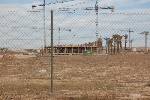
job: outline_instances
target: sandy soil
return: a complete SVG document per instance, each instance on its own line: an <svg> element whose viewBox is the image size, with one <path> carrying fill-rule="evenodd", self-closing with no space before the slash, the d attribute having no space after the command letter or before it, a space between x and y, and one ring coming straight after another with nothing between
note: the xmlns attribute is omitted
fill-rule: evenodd
<svg viewBox="0 0 150 100"><path fill-rule="evenodd" d="M50 79L49 74L50 70L49 59L48 57L37 57L20 59L6 60L0 60L0 100L150 100L150 54L121 54L117 55L112 55L90 56L54 56L54 93L50 95Z"/></svg>

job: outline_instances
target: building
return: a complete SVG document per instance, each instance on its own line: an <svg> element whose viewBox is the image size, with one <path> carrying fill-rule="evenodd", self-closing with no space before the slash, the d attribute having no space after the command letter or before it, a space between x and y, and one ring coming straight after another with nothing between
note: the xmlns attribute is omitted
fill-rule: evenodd
<svg viewBox="0 0 150 100"><path fill-rule="evenodd" d="M102 48L102 39L100 38L96 41L83 44L75 45L58 45L54 46L54 54L57 55L77 55L85 53L87 51L89 51L96 54L101 52ZM49 53L50 53L51 49L50 45L49 47L47 47L43 50L41 50L41 52L44 56L45 52L46 54Z"/></svg>

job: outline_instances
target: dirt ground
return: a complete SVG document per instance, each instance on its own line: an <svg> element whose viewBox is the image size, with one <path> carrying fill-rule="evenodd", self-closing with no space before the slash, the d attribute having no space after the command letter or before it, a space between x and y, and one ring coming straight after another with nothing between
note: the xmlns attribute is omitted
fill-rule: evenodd
<svg viewBox="0 0 150 100"><path fill-rule="evenodd" d="M50 92L50 79L49 75L50 69L49 57L38 57L17 59L5 60L0 59L0 100L150 100L150 54L120 54L116 55L110 55L88 56L54 56L54 92L52 95Z"/></svg>

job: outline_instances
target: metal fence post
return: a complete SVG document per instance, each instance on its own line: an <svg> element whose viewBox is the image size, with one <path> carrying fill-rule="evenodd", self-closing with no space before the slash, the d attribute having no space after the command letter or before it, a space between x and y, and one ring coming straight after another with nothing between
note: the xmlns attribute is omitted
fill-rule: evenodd
<svg viewBox="0 0 150 100"><path fill-rule="evenodd" d="M51 10L51 93L53 93L53 10Z"/></svg>

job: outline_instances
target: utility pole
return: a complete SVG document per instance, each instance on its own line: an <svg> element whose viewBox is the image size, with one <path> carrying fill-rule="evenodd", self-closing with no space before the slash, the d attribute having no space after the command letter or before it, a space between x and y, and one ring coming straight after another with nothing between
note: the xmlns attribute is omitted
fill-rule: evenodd
<svg viewBox="0 0 150 100"><path fill-rule="evenodd" d="M129 27L128 33L129 31L129 49L131 49L131 33L135 31L132 31Z"/></svg>
<svg viewBox="0 0 150 100"><path fill-rule="evenodd" d="M133 45L133 39L131 39L131 48L133 47L132 43Z"/></svg>
<svg viewBox="0 0 150 100"><path fill-rule="evenodd" d="M51 93L53 93L53 48L54 50L53 45L53 10L51 10Z"/></svg>
<svg viewBox="0 0 150 100"><path fill-rule="evenodd" d="M143 31L145 32L139 33L145 35L145 51L147 52L148 51L147 44L148 40L148 36L150 33L147 31Z"/></svg>
<svg viewBox="0 0 150 100"><path fill-rule="evenodd" d="M107 37L103 39L107 40L106 41L106 54L110 53L109 52L109 44L110 38Z"/></svg>
<svg viewBox="0 0 150 100"><path fill-rule="evenodd" d="M121 30L119 31L124 31L128 32L128 36L129 40L128 38L129 44L129 49L131 49L131 33L135 31L131 30L131 28L127 29L129 30ZM125 50L126 48L126 41L125 43ZM125 35L126 40L127 38L126 39L127 35Z"/></svg>
<svg viewBox="0 0 150 100"><path fill-rule="evenodd" d="M126 34L124 35L125 41L125 48L123 49L127 50L127 41L128 35Z"/></svg>
<svg viewBox="0 0 150 100"><path fill-rule="evenodd" d="M59 34L58 39L58 46L60 46L60 32L61 30L59 26L58 30Z"/></svg>

